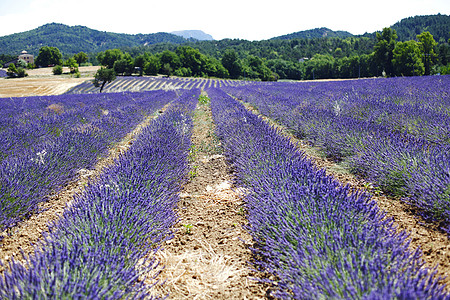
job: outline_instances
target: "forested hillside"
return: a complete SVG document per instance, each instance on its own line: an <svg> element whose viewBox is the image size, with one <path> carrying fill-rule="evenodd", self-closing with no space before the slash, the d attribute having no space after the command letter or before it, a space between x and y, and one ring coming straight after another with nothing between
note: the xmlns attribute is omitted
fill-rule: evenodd
<svg viewBox="0 0 450 300"><path fill-rule="evenodd" d="M391 28L395 29L397 33L399 41L404 41L411 40L415 39L417 35L425 31L429 31L434 37L436 41L442 43L447 42L450 38L450 16L438 14L439 15L424 16L420 16L405 18L391 26Z"/></svg>
<svg viewBox="0 0 450 300"><path fill-rule="evenodd" d="M249 55L254 55L266 59L281 59L296 62L305 58L310 58L316 54L328 54L335 55L339 57L355 55L368 54L372 52L375 43L375 39L364 37L349 37L344 39L336 37L328 38L323 36L322 38L304 39L293 39L291 40L279 39L256 41L251 41L236 39L225 39L218 41L211 42L207 41L191 42L184 43L186 45L197 48L203 53L216 58L221 58L225 50L235 50L242 59ZM127 49L127 51L136 51L140 52L145 49L150 52L155 53L167 50L174 51L179 45L167 44L157 44L135 49Z"/></svg>
<svg viewBox="0 0 450 300"><path fill-rule="evenodd" d="M317 28L309 30L301 31L277 37L271 38L274 39L305 39L305 38L309 39L327 37L336 37L345 38L353 36L354 35L346 31L334 31L330 29L323 27L321 28Z"/></svg>
<svg viewBox="0 0 450 300"><path fill-rule="evenodd" d="M168 33L140 34L135 35L106 32L91 29L84 26L68 26L63 24L51 23L39 27L33 30L1 37L0 38L0 54L16 54L24 50L34 55L39 54L39 49L43 46L49 46L58 48L63 54L74 54L82 51L89 53L93 53L115 48L121 48L127 46L132 46L147 45L159 43L166 43L181 44L189 41L182 37Z"/></svg>

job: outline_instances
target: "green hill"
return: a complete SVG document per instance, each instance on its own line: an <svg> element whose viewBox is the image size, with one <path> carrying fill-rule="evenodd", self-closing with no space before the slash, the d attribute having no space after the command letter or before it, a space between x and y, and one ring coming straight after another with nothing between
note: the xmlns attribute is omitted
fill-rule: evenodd
<svg viewBox="0 0 450 300"><path fill-rule="evenodd" d="M275 39L312 39L316 38L333 37L345 38L353 36L351 33L344 31L334 31L330 29L323 27L321 28L317 28L309 30L301 31L277 37L272 38L272 40Z"/></svg>
<svg viewBox="0 0 450 300"><path fill-rule="evenodd" d="M161 43L169 43L180 44L185 43L187 39L173 34L167 33L141 34L134 35L105 32L91 29L84 26L69 26L62 24L52 23L44 25L32 30L1 37L0 38L0 47L2 54L16 54L24 50L32 54L37 55L41 46L51 46L56 47L64 54L74 54L81 51L89 53L92 52L98 52L114 48L131 47Z"/></svg>
<svg viewBox="0 0 450 300"><path fill-rule="evenodd" d="M397 33L398 37L400 41L415 40L417 35L425 31L429 31L433 36L436 41L442 43L447 42L450 38L450 16L438 14L438 15L417 16L413 17L405 18L391 26L391 28L395 29Z"/></svg>
<svg viewBox="0 0 450 300"><path fill-rule="evenodd" d="M405 18L389 27L395 29L397 33L399 41L415 40L417 35L425 31L429 31L433 36L435 40L441 43L447 42L450 38L450 16L446 15L438 14L436 15L431 15L417 16ZM329 38L334 37L343 38L352 37L352 36L356 37L360 35L354 35L346 31L334 31L330 29L322 27L293 33L272 38L272 40L277 39L285 39L289 40L294 39L311 39L328 37ZM375 32L373 33L367 33L361 36L372 38L375 38ZM378 30L381 31L382 27Z"/></svg>

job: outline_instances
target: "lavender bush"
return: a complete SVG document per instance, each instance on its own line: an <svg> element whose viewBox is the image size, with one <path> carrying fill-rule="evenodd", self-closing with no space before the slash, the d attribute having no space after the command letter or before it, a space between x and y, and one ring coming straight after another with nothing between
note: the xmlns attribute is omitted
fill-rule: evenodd
<svg viewBox="0 0 450 300"><path fill-rule="evenodd" d="M239 183L248 189L247 202L249 229L258 246L253 250L258 259L255 263L260 269L276 276L277 280L272 282L276 289L275 296L286 299L450 299L436 279L432 278L432 271L424 267L419 250L413 252L408 249L409 242L405 233L396 233L391 220L386 220L368 194L349 194L349 186L342 186L332 178L325 175L325 170L319 170L285 138L220 90L208 90L214 119L217 125L217 134L221 138L226 156L236 170Z"/></svg>
<svg viewBox="0 0 450 300"><path fill-rule="evenodd" d="M4 134L1 138L0 154L0 231L11 227L24 218L36 211L38 203L45 201L47 195L51 192L56 192L66 183L75 177L79 169L89 169L97 162L99 158L105 155L110 145L118 141L135 126L147 115L153 113L175 97L175 93L153 92L148 92L141 94L111 94L107 97L91 96L65 96L51 97L51 101L67 109L59 114L42 108L47 106L36 99L35 107L25 108L23 103L25 99L13 99L2 107L8 112L8 107L20 106L15 112L9 111L0 123ZM45 98L41 101L48 103L49 98Z"/></svg>
<svg viewBox="0 0 450 300"><path fill-rule="evenodd" d="M49 234L37 252L27 259L28 268L17 262L11 263L11 270L0 279L0 294L2 298L15 299L31 298L36 299L63 299L67 298L84 299L132 299L151 298L148 289L152 286L139 279L155 267L152 255L162 240L170 236L170 228L177 219L174 211L181 185L186 178L188 168L187 157L189 152L192 123L191 113L195 107L199 94L197 90L184 94L163 114L146 127L127 153L118 159L115 165L107 169L98 181L89 185L84 193L76 197L74 201L65 211L59 222L53 225Z"/></svg>
<svg viewBox="0 0 450 300"><path fill-rule="evenodd" d="M449 172L450 122L450 97L448 91L450 84L450 75L429 77L395 78L336 82L284 83L257 83L234 87L223 88L229 93L256 106L261 112L287 127L297 136L321 147L326 155L338 161L343 161L353 172L372 181L385 192L398 197L418 208L420 214L427 218L441 222L448 232L450 227L450 202L447 197L450 184Z"/></svg>

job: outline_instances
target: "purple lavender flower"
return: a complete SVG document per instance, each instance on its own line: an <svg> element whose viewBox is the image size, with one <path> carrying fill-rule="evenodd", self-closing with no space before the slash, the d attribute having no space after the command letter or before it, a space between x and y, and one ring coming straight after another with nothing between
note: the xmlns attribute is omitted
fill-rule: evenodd
<svg viewBox="0 0 450 300"><path fill-rule="evenodd" d="M217 134L221 138L225 154L236 170L238 182L249 190L246 201L249 224L248 229L258 245L253 249L256 259L255 266L262 271L275 275L273 296L286 299L449 299L443 288L423 265L420 252L409 250L406 232L397 233L391 219L386 219L368 194L350 194L348 186L342 186L322 170L316 169L309 160L273 127L268 125L220 90L210 89L208 93L211 99L212 113L217 126Z"/></svg>
<svg viewBox="0 0 450 300"><path fill-rule="evenodd" d="M33 298L60 298L108 299L129 298L136 299L151 298L148 292L151 287L138 278L152 271L157 264L151 257L161 241L171 236L171 226L176 222L176 215L174 210L182 183L186 180L188 167L187 158L189 152L192 123L190 112L194 109L200 90L194 90L185 93L175 101L167 111L146 127L131 148L112 166L108 168L98 181L89 185L84 193L76 197L72 205L65 210L61 219L52 225L50 232L33 255L27 258L28 268L15 261L11 266L11 271L0 278L0 294L2 298L14 299Z"/></svg>

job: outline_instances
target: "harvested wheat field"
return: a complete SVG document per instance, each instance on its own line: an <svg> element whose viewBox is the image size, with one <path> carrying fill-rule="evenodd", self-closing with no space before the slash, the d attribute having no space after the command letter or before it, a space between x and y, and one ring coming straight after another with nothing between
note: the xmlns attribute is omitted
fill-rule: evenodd
<svg viewBox="0 0 450 300"><path fill-rule="evenodd" d="M10 79L2 78L0 80L0 97L4 98L9 97L41 96L48 95L57 95L65 93L69 89L78 85L87 80L92 80L95 72L99 67L95 66L89 67L80 67L79 70L81 75L80 78L75 78L68 74L66 74L55 76L52 72L52 68L42 68L31 70L26 70L29 76L24 78L14 78ZM64 67L63 72L68 73L68 69Z"/></svg>

